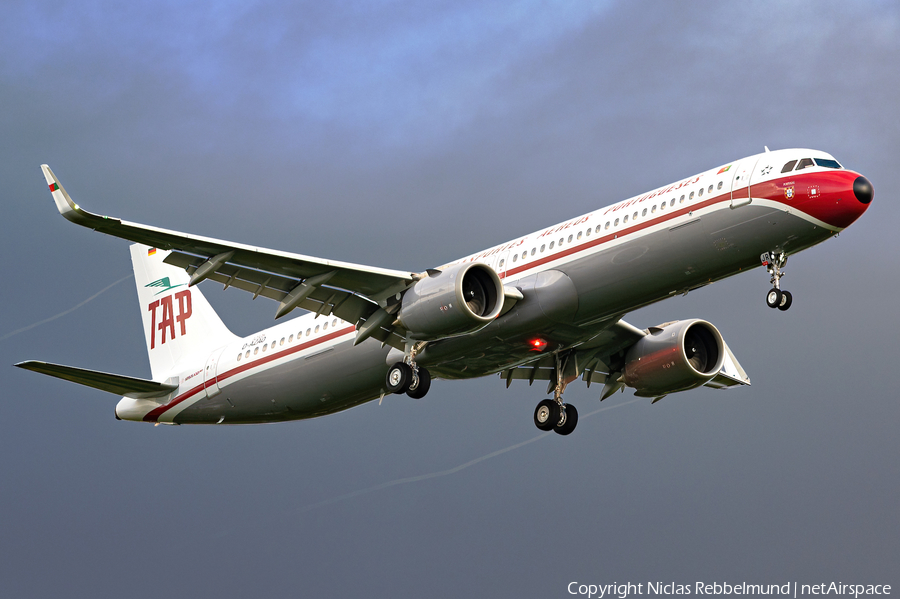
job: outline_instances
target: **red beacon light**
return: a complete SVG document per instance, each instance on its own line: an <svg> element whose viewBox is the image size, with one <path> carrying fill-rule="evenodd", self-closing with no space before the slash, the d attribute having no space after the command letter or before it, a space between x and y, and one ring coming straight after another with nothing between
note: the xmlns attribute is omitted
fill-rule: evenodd
<svg viewBox="0 0 900 599"><path fill-rule="evenodd" d="M547 341L541 338L534 338L536 339L529 340L528 343L530 347L533 351L543 351L547 345Z"/></svg>

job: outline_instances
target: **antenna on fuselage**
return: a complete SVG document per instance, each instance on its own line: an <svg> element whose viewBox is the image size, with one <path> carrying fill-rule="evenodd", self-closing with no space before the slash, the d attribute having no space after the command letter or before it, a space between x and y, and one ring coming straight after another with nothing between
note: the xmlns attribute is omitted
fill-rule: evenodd
<svg viewBox="0 0 900 599"><path fill-rule="evenodd" d="M764 149L766 153L769 153L770 151L768 147L766 146L764 146Z"/></svg>

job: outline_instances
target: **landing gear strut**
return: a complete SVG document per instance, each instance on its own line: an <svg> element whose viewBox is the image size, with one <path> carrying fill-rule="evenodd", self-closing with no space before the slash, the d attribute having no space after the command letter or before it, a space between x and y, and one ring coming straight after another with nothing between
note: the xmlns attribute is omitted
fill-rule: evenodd
<svg viewBox="0 0 900 599"><path fill-rule="evenodd" d="M557 355L556 375L557 381L554 391L554 398L542 400L537 406L534 413L534 423L539 430L546 431L554 430L557 434L567 435L574 431L578 421L578 413L575 407L562 401L562 395L567 384L561 366L559 356Z"/></svg>
<svg viewBox="0 0 900 599"><path fill-rule="evenodd" d="M387 372L385 381L387 390L391 393L400 394L405 393L413 399L420 399L424 397L430 388L431 378L429 371L423 367L416 366L415 358L418 348L416 344L412 344L408 353L403 360L392 365Z"/></svg>
<svg viewBox="0 0 900 599"><path fill-rule="evenodd" d="M783 268L787 261L787 255L783 252L773 252L763 253L760 258L762 263L766 268L770 276L770 282L774 287L767 293L766 300L767 305L771 308L776 308L782 311L788 310L792 303L792 296L790 292L781 289L780 282L781 278L785 275Z"/></svg>

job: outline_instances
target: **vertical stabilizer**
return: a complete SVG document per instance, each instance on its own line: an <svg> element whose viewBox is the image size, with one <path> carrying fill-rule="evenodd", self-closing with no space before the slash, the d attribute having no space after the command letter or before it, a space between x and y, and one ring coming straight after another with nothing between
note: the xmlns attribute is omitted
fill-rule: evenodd
<svg viewBox="0 0 900 599"><path fill-rule="evenodd" d="M201 364L209 352L235 339L197 287L189 287L190 276L181 268L163 263L169 252L134 243L130 248L136 284L153 379L164 380L186 360L196 357Z"/></svg>

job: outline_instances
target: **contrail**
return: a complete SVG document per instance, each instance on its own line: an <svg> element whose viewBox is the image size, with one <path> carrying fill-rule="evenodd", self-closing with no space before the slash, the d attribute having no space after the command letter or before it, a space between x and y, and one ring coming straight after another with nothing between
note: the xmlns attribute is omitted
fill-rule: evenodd
<svg viewBox="0 0 900 599"><path fill-rule="evenodd" d="M132 273L109 285L100 291L72 307L60 313L48 318L8 333L0 337L0 341L47 323L59 318L81 307L99 296L116 285L134 276Z"/></svg>
<svg viewBox="0 0 900 599"><path fill-rule="evenodd" d="M487 460L517 449L545 438L556 433L549 431L527 440L482 456L452 468L440 471L398 479L348 493L326 500L300 508L296 512L303 513L368 493L394 486L450 475ZM579 418L585 419L604 411L621 407L643 399L636 397L628 401L616 405L602 407Z"/></svg>

